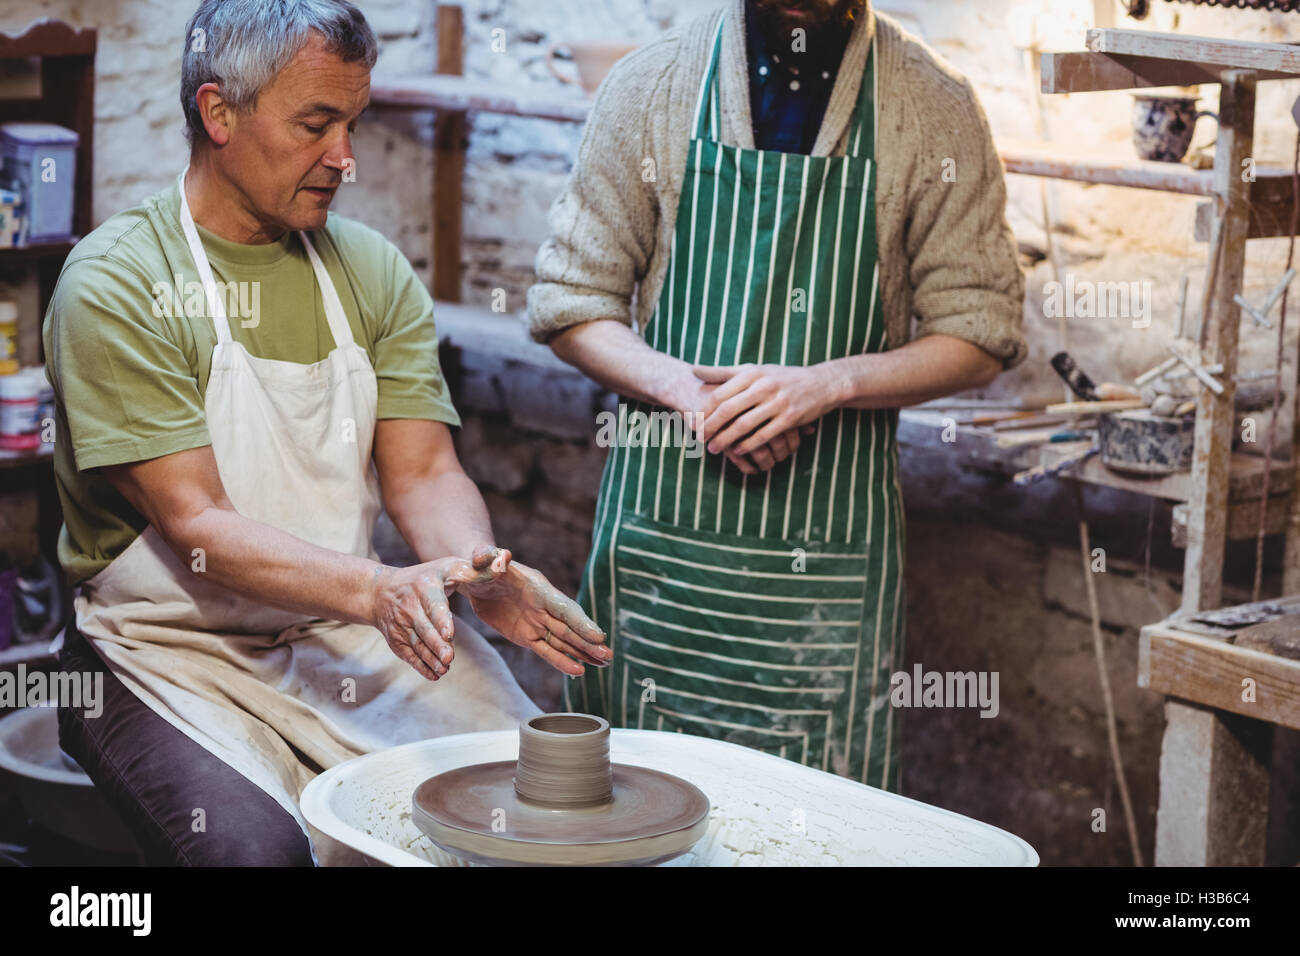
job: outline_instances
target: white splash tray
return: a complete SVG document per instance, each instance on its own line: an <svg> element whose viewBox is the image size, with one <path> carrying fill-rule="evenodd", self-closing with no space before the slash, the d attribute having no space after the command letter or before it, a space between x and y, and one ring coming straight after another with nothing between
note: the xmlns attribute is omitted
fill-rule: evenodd
<svg viewBox="0 0 1300 956"><path fill-rule="evenodd" d="M692 851L665 866L1036 866L1039 858L1031 845L1013 834L976 820L741 746L689 735L654 731L617 729L611 732L611 760L677 774L702 788L712 803L709 830ZM312 826L377 863L395 866L466 865L433 845L411 820L411 796L418 784L437 773L476 763L517 759L518 732L503 730L449 736L404 745L353 759L324 772L307 786L300 801L303 814Z"/></svg>

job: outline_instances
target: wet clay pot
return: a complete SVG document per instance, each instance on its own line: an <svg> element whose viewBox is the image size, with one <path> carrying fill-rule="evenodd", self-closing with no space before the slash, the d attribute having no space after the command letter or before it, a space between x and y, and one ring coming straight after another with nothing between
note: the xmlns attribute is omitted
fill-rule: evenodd
<svg viewBox="0 0 1300 956"><path fill-rule="evenodd" d="M1133 94L1135 102L1133 118L1133 141L1138 154L1142 159L1174 163L1181 162L1188 150L1199 118L1207 115L1217 120L1217 115L1211 112L1197 110L1198 98L1157 94Z"/></svg>
<svg viewBox="0 0 1300 956"><path fill-rule="evenodd" d="M474 765L442 773L423 782L412 796L412 820L435 844L450 853L473 862L508 865L647 865L667 861L689 850L707 830L710 802L701 790L679 777L645 768L610 763L609 724L603 719L574 712L536 716L520 725L519 760Z"/></svg>

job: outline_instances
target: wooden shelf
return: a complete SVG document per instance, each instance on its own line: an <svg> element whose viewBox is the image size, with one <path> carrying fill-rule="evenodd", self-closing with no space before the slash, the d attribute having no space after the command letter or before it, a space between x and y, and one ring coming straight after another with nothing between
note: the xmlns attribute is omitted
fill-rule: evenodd
<svg viewBox="0 0 1300 956"><path fill-rule="evenodd" d="M18 450L0 449L0 470L23 467L28 465L52 463L54 458L54 443L42 443L37 449L29 450Z"/></svg>
<svg viewBox="0 0 1300 956"><path fill-rule="evenodd" d="M16 34L0 33L0 58L39 58L40 98L0 99L0 123L41 121L73 129L78 135L72 231L82 237L92 230L94 149L94 95L97 34L94 29L79 29L52 19L41 19ZM54 243L0 251L0 264L30 264L35 267L39 291L39 309L43 313L52 295L62 263L74 243Z"/></svg>
<svg viewBox="0 0 1300 956"><path fill-rule="evenodd" d="M1087 30L1085 46L1092 53L1137 56L1199 65L1204 68L1249 70L1300 76L1300 44L1270 43L1191 36L1118 28L1093 29Z"/></svg>
<svg viewBox="0 0 1300 956"><path fill-rule="evenodd" d="M0 58L21 57L43 57L94 56L97 45L97 32L88 28L77 29L65 23L48 18L43 18L33 22L20 34L0 34Z"/></svg>
<svg viewBox="0 0 1300 956"><path fill-rule="evenodd" d="M1300 46L1177 35L1125 29L1091 29L1086 38L1087 52L1044 52L1041 61L1041 91L1046 94L1127 90L1171 86L1191 86L1220 83L1225 70L1244 69L1255 71L1257 80L1293 79L1300 75Z"/></svg>
<svg viewBox="0 0 1300 956"><path fill-rule="evenodd" d="M534 93L505 88L500 85L453 75L390 75L376 74L371 81L371 104L394 108L464 112L483 112L576 123L586 122L593 101L585 96L559 96L545 90Z"/></svg>
<svg viewBox="0 0 1300 956"><path fill-rule="evenodd" d="M954 442L942 443L940 436L946 418L960 420L957 413L912 407L901 412L899 443L946 449L960 456L963 464L974 469L1008 476L1039 465L1051 466L1088 448L1089 441L1032 444L1004 447L998 445L998 438L1025 433L1017 430L999 430L992 427L956 424ZM1097 455L1063 473L1060 477L1166 500L1180 507L1191 498L1192 472L1147 478L1116 472L1105 465ZM1229 537L1235 539L1254 537L1265 468L1263 458L1238 452L1231 456L1229 479L1229 508L1237 520L1229 520ZM1270 531L1282 531L1281 520L1294 483L1295 469L1291 462L1274 461L1270 484ZM1180 529L1175 521L1174 543L1180 547L1185 539L1185 520ZM1061 425L1058 430L1067 431L1069 426Z"/></svg>
<svg viewBox="0 0 1300 956"><path fill-rule="evenodd" d="M1115 471L1105 465L1097 455L1068 471L1068 477L1090 484L1114 488L1175 502L1186 502L1190 500L1192 488L1192 475L1190 471L1157 477L1145 478ZM1237 452L1232 454L1229 470L1229 505L1250 502L1257 504L1262 490L1265 465L1262 457ZM1292 463L1274 460L1270 481L1270 497L1286 497L1292 490L1295 470ZM1086 448L1089 442L1069 442L1039 447L1040 463L1050 466Z"/></svg>
<svg viewBox="0 0 1300 956"><path fill-rule="evenodd" d="M1238 642L1242 632L1253 624L1292 618L1300 629L1300 596L1293 596L1221 609L1198 615L1178 614L1141 629L1139 642L1138 685L1167 695L1300 730L1300 661L1271 651L1273 645L1241 646ZM1242 699L1242 678L1250 677L1255 681L1256 697L1248 702Z"/></svg>
<svg viewBox="0 0 1300 956"><path fill-rule="evenodd" d="M0 248L0 268L6 268L14 265L25 264L49 258L65 258L79 240L75 238L67 241L5 248Z"/></svg>
<svg viewBox="0 0 1300 956"><path fill-rule="evenodd" d="M1232 68L1223 65L1180 62L1149 57L1089 52L1044 52L1042 56L1042 92L1046 94L1131 90L1157 87L1190 86L1220 83L1223 70ZM1262 80L1287 79L1295 78L1292 74L1274 71L1259 71L1258 78Z"/></svg>

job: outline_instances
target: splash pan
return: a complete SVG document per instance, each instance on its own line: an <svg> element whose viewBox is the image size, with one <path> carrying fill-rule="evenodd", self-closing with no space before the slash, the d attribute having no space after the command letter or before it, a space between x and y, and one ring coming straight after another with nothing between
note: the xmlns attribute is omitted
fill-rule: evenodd
<svg viewBox="0 0 1300 956"><path fill-rule="evenodd" d="M609 737L613 763L658 770L690 781L708 795L711 806L705 833L689 850L664 866L1035 866L1039 858L1031 846L1015 835L967 817L734 744L669 732L613 729ZM399 866L463 866L467 863L441 849L419 829L412 816L412 793L427 778L461 767L518 759L519 734L513 729L441 737L400 746L347 761L318 776L305 788L301 803L303 815L316 829L363 854L371 863Z"/></svg>

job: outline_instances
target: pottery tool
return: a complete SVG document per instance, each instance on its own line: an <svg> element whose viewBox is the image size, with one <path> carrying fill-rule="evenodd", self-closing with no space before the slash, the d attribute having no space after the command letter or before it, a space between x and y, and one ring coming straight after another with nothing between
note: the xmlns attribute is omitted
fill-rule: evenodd
<svg viewBox="0 0 1300 956"><path fill-rule="evenodd" d="M1041 417L1037 411L1019 411L973 417L962 424L977 425L975 426L1001 424L1020 420L1027 420Z"/></svg>
<svg viewBox="0 0 1300 956"><path fill-rule="evenodd" d="M1093 432L1076 430L1066 431L1056 431L1047 430L1016 434L1000 435L995 442L999 448L1010 448L1036 444L1046 444L1088 440L1094 437Z"/></svg>
<svg viewBox="0 0 1300 956"><path fill-rule="evenodd" d="M1204 385L1217 395L1222 395L1225 387L1214 378L1208 370L1203 368L1181 354L1173 345L1168 345L1168 349L1176 359L1195 375Z"/></svg>
<svg viewBox="0 0 1300 956"><path fill-rule="evenodd" d="M1084 450L1065 458L1052 465L1040 465L1013 475L1013 483L1018 487L1024 487L1038 482L1082 463L1099 451L1098 445L1094 444Z"/></svg>
<svg viewBox="0 0 1300 956"><path fill-rule="evenodd" d="M1077 423L1079 419L1072 419L1068 416L1036 414L1032 417L1021 419L1004 421L993 424L992 429L996 432L1019 430L1029 428L1040 428L1050 426L1060 425L1073 420Z"/></svg>
<svg viewBox="0 0 1300 956"><path fill-rule="evenodd" d="M1239 371L1234 377L1237 382L1253 381L1268 378L1270 379L1276 376L1275 370L1269 369L1256 369L1252 370Z"/></svg>
<svg viewBox="0 0 1300 956"><path fill-rule="evenodd" d="M1183 367L1177 367L1181 364L1178 359L1174 359L1175 368L1162 374L1159 378L1169 380L1183 378L1194 373L1187 368ZM1224 365L1220 362L1209 365L1200 366L1201 370L1211 375L1219 375L1224 373Z"/></svg>
<svg viewBox="0 0 1300 956"><path fill-rule="evenodd" d="M971 399L942 398L924 402L910 407L921 409L962 409L1023 410L1025 406L1024 399L1020 398L1012 398L1003 400L985 399Z"/></svg>
<svg viewBox="0 0 1300 956"><path fill-rule="evenodd" d="M1267 301L1260 309L1256 309L1239 293L1234 296L1234 300L1258 325L1269 329L1273 328L1272 323L1266 318L1296 276L1296 269L1289 268L1275 288L1271 292Z"/></svg>
<svg viewBox="0 0 1300 956"><path fill-rule="evenodd" d="M1122 399L1118 400L1069 402L1048 405L1045 410L1046 414L1075 415L1085 415L1115 411L1120 411L1144 407L1145 403L1140 399Z"/></svg>
<svg viewBox="0 0 1300 956"><path fill-rule="evenodd" d="M1076 396L1086 401L1098 401L1096 386L1092 379L1078 366L1073 357L1063 350L1052 356L1050 363L1052 367Z"/></svg>
<svg viewBox="0 0 1300 956"><path fill-rule="evenodd" d="M1160 377L1178 365L1178 359L1174 357L1170 357L1139 375L1134 380L1134 384L1140 387Z"/></svg>
<svg viewBox="0 0 1300 956"><path fill-rule="evenodd" d="M609 762L609 723L601 718L577 713L556 713L532 718L520 724L518 759L473 765L444 772L421 783L412 796L412 820L435 844L451 854L473 862L501 865L653 865L687 852L706 831L711 803L701 790L681 778L655 770Z"/></svg>

